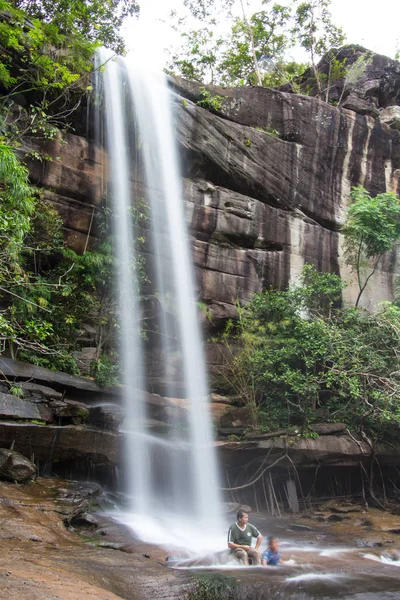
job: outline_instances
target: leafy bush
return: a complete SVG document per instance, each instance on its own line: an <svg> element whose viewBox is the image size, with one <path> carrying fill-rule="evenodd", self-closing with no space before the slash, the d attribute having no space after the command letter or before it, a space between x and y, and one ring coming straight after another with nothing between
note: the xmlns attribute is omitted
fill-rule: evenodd
<svg viewBox="0 0 400 600"><path fill-rule="evenodd" d="M213 95L204 87L200 87L200 100L197 101L197 105L208 110L212 111L217 112L221 110L223 106L222 102L224 98L218 95Z"/></svg>
<svg viewBox="0 0 400 600"><path fill-rule="evenodd" d="M110 357L106 355L102 355L98 360L92 362L91 367L91 374L95 379L96 383L102 387L106 387L118 385L119 381L120 368L119 365L112 361Z"/></svg>
<svg viewBox="0 0 400 600"><path fill-rule="evenodd" d="M351 193L351 203L347 210L346 219L342 230L345 238L345 255L346 261L356 275L359 288L359 292L356 303L356 307L370 279L374 274L380 260L384 253L390 251L396 241L400 240L400 201L396 194L391 192L379 194L373 198L363 187L354 187ZM369 271L368 276L365 271Z"/></svg>
<svg viewBox="0 0 400 600"><path fill-rule="evenodd" d="M242 348L238 354L233 353L225 374L225 385L254 409L254 426L272 429L297 425L305 427L317 420L344 421L350 426L380 436L391 427L397 429L400 424L400 412L397 401L400 394L400 380L398 373L400 338L400 309L392 303L383 303L374 316L363 309L339 307L343 284L338 276L317 272L314 267L306 264L298 285L285 291L271 289L255 296L245 308L241 309L238 325L226 333L225 342L229 346L234 342Z"/></svg>

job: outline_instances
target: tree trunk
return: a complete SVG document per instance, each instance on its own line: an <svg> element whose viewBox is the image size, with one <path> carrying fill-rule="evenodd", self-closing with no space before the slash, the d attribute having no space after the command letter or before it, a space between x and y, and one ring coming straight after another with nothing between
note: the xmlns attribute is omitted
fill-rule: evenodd
<svg viewBox="0 0 400 600"><path fill-rule="evenodd" d="M243 0L240 0L243 15L243 19L245 23L248 30L249 36L252 55L255 72L256 73L257 83L258 86L262 86L262 82L257 60L254 43L254 38L252 29L250 23L247 18L244 7Z"/></svg>

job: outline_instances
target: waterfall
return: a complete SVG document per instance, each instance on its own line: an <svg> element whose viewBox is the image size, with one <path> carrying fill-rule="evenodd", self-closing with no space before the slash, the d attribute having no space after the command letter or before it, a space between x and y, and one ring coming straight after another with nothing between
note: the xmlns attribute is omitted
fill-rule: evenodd
<svg viewBox="0 0 400 600"><path fill-rule="evenodd" d="M96 66L106 63L98 87L103 97L108 168L108 180L115 218L116 282L118 287L125 410L125 468L130 506L123 519L142 537L153 542L176 544L199 549L210 545L210 536L221 533L221 506L217 466L208 397L208 388L197 305L195 301L193 268L186 224L178 155L173 133L172 97L164 75L142 70L130 60L121 58L111 59L107 50L99 50ZM151 274L153 294L156 298L159 347L163 362L161 367L165 396L182 399L177 408L169 410L168 434L149 433L145 396L146 376L143 341L140 331L143 310L141 300L142 293L135 239L143 236L134 220L132 208L144 201L149 207L149 220L146 226L146 249L151 258ZM177 518L180 524L177 535Z"/></svg>

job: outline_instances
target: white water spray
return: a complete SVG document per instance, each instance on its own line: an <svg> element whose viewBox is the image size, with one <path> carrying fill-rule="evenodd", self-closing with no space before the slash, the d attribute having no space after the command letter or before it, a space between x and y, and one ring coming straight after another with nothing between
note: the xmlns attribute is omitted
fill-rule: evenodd
<svg viewBox="0 0 400 600"><path fill-rule="evenodd" d="M211 537L218 535L218 543L223 545L219 486L208 399L208 389L194 289L194 285L177 154L174 138L170 93L164 75L154 76L125 59L111 60L107 51L101 50L98 61L102 64L107 62L103 78L110 188L116 215L116 254L118 261L118 283L121 319L121 351L124 370L124 389L127 418L125 428L128 493L131 498L130 514L123 517L140 536L150 541L205 550L212 547ZM187 400L187 409L179 411L179 419L171 416L168 437L147 434L144 396L145 378L142 343L140 337L140 279L136 273L135 228L130 209L141 199L133 194L138 187L132 183L133 171L144 167L145 181L141 189L150 208L149 242L154 256L154 283L160 307L159 322L162 354L165 360L162 376L167 383L167 395L175 398L178 394ZM171 357L179 357L184 391L171 376Z"/></svg>

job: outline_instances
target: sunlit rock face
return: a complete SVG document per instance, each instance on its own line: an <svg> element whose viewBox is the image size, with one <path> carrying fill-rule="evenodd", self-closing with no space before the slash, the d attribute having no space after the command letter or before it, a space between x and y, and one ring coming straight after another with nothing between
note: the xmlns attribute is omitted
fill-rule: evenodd
<svg viewBox="0 0 400 600"><path fill-rule="evenodd" d="M339 232L352 186L362 185L373 195L386 191L400 192L400 131L372 116L338 108L312 97L262 88L220 88L207 86L212 95L221 95L221 107L215 114L197 105L200 93L200 84L176 78L170 81L174 95L176 134L180 149L187 214L197 275L198 297L207 307L204 321L208 328L222 328L227 319L236 315L235 303L246 303L254 293L270 286L285 288L296 279L305 263L313 263L318 269L337 273L349 281L351 276L343 260L342 237ZM45 152L60 159L40 164L30 161L31 180L44 189L44 197L55 205L64 220L67 242L79 251L91 246L98 235L98 209L107 193L102 182L106 158L103 152L80 137L68 133L66 143L48 142ZM396 255L394 251L385 257L362 298L362 303L373 310L380 301L393 298ZM398 103L400 84L397 77L388 82L382 74L382 95L392 107ZM145 194L142 177L138 169L132 168L132 183ZM345 292L345 301L353 302L357 294L356 285L350 285ZM391 69L400 68L400 64L389 60ZM386 64L383 56L372 64ZM385 106L375 102L378 112Z"/></svg>

